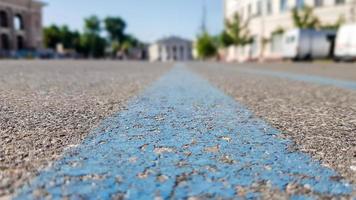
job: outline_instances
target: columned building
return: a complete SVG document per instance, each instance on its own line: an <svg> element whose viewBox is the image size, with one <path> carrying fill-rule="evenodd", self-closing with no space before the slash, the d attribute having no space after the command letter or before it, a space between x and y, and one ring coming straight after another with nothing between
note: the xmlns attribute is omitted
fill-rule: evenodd
<svg viewBox="0 0 356 200"><path fill-rule="evenodd" d="M282 38L276 33L281 30L286 31L294 28L292 16L292 9L307 6L314 8L314 14L319 18L321 25L331 25L341 20L345 23L349 23L356 22L356 0L224 0L225 6L225 20L232 20L235 13L238 13L244 23L248 23L248 30L253 39L253 43L242 48L242 47L233 50L233 54L237 57L244 59L279 58L281 51L281 42Z"/></svg>
<svg viewBox="0 0 356 200"><path fill-rule="evenodd" d="M188 40L177 37L170 37L159 40L151 45L150 44L149 51L149 55L150 61L160 61L164 62L169 61L187 61L192 60L192 42Z"/></svg>
<svg viewBox="0 0 356 200"><path fill-rule="evenodd" d="M45 5L42 2L34 0L0 0L0 49L1 53L14 51L21 50L35 50L41 48L43 43L42 32L42 7Z"/></svg>

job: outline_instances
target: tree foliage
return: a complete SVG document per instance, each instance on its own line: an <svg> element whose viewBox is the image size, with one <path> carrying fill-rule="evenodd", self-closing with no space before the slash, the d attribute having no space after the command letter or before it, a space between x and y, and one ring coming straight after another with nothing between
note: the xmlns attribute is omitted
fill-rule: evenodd
<svg viewBox="0 0 356 200"><path fill-rule="evenodd" d="M212 57L216 55L218 51L218 47L227 47L232 45L241 46L248 44L252 42L252 38L249 34L248 25L248 21L243 22L243 21L237 12L232 19L225 21L225 28L217 37L212 37L206 32L199 35L197 39L197 44L196 48L198 53L199 58L204 59Z"/></svg>
<svg viewBox="0 0 356 200"><path fill-rule="evenodd" d="M104 19L105 29L107 32L111 41L116 41L120 42L124 39L125 35L126 22L121 18L119 17L108 17Z"/></svg>
<svg viewBox="0 0 356 200"><path fill-rule="evenodd" d="M303 29L316 29L320 27L320 22L317 16L314 15L313 8L308 6L304 6L302 9L296 8L295 7L292 11L292 17L295 27Z"/></svg>
<svg viewBox="0 0 356 200"><path fill-rule="evenodd" d="M111 50L113 55L120 51L122 53L127 54L130 48L138 47L141 44L138 39L133 36L129 34L125 33L126 25L126 23L122 18L118 17L107 17L104 21L105 25L105 29L109 36L109 41L111 46Z"/></svg>
<svg viewBox="0 0 356 200"><path fill-rule="evenodd" d="M106 47L110 47L114 56L118 51L127 52L132 48L144 45L139 40L132 35L125 33L126 23L121 17L106 17L103 21L94 15L84 19L84 32L82 33L70 30L68 26L61 26L53 25L44 28L44 41L46 48L56 49L58 44L62 44L64 48L74 50L81 55L85 57L99 58L105 56L105 51ZM103 32L102 26L104 22L104 29L106 32L108 37L103 37L102 30Z"/></svg>
<svg viewBox="0 0 356 200"><path fill-rule="evenodd" d="M80 52L83 56L93 58L99 58L104 56L105 54L106 40L99 35L92 34L88 33L84 33L81 37L81 48Z"/></svg>
<svg viewBox="0 0 356 200"><path fill-rule="evenodd" d="M84 54L84 56L93 58L97 58L101 57L105 55L106 40L105 39L101 37L100 32L101 34L101 23L100 19L96 16L91 16L83 20L85 21L84 25L84 33L81 38L82 54Z"/></svg>
<svg viewBox="0 0 356 200"><path fill-rule="evenodd" d="M63 44L64 48L78 50L80 49L80 33L77 31L71 31L67 26L63 26L60 28L61 42Z"/></svg>
<svg viewBox="0 0 356 200"><path fill-rule="evenodd" d="M286 30L282 27L281 26L277 27L273 32L272 30L271 36L278 35L280 35L284 33L285 31Z"/></svg>
<svg viewBox="0 0 356 200"><path fill-rule="evenodd" d="M295 27L303 29L326 29L337 30L345 21L346 20L342 17L338 17L340 18L334 23L328 24L322 24L318 17L314 14L313 9L312 7L305 6L301 9L295 8L292 11L292 16Z"/></svg>
<svg viewBox="0 0 356 200"><path fill-rule="evenodd" d="M84 19L84 32L88 34L99 35L101 31L101 22L99 18L96 16L94 15Z"/></svg>
<svg viewBox="0 0 356 200"><path fill-rule="evenodd" d="M61 35L59 27L55 25L52 25L48 27L45 27L43 31L44 37L44 44L46 48L50 48L55 49L57 44L61 42Z"/></svg>
<svg viewBox="0 0 356 200"><path fill-rule="evenodd" d="M223 31L222 31L220 35L218 37L219 46L223 47L227 47L230 46L234 44L234 40L229 33L225 30Z"/></svg>
<svg viewBox="0 0 356 200"><path fill-rule="evenodd" d="M345 23L345 18L343 17L339 17L339 18L335 23L331 24L325 24L321 25L320 29L321 27L321 29L330 30L338 30L341 25Z"/></svg>
<svg viewBox="0 0 356 200"><path fill-rule="evenodd" d="M248 21L244 22L243 21L238 13L236 13L233 18L232 20L227 20L225 23L225 31L223 32L223 36L226 43L227 41L227 43L223 45L229 44L230 46L231 44L239 46L239 45L243 45L247 44L251 42L251 37L249 36L248 25Z"/></svg>
<svg viewBox="0 0 356 200"><path fill-rule="evenodd" d="M55 25L51 25L51 26L44 28L44 44L46 48L50 48L55 49L57 46L57 44L62 44L64 48L69 49L73 49L78 50L80 47L80 33L77 31L72 31L67 27L69 26L63 26L59 27Z"/></svg>
<svg viewBox="0 0 356 200"><path fill-rule="evenodd" d="M208 33L204 32L198 36L196 44L196 48L198 55L199 58L202 59L212 58L212 57L216 56L217 52L217 46L214 41L214 38L209 35Z"/></svg>

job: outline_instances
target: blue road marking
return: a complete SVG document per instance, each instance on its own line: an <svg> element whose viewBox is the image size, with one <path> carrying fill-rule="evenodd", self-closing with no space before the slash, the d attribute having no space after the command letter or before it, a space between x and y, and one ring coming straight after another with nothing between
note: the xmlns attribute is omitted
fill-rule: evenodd
<svg viewBox="0 0 356 200"><path fill-rule="evenodd" d="M352 90L356 90L356 81L349 81L330 78L320 76L310 75L297 74L285 72L256 69L239 68L239 71L250 73L254 74L271 76L281 78L285 78L287 79L299 81L312 83L324 85L333 86L340 88Z"/></svg>
<svg viewBox="0 0 356 200"><path fill-rule="evenodd" d="M140 96L132 100L128 105L127 109L106 120L84 140L82 144L68 152L50 168L41 172L34 180L19 191L14 199L34 199L48 197L59 199L66 197L73 199L108 199L114 197L124 197L128 199L152 199L158 197L165 199L184 199L188 197L223 198L236 198L237 187L248 188L246 196L251 199L258 198L261 193L252 189L253 184L264 183L275 189L284 191L289 183L302 186L308 185L312 195L350 195L354 186L333 177L338 175L332 170L324 167L314 161L306 154L288 151L289 141L278 138L280 132L261 120L253 116L251 112L195 74L183 66L177 66L153 85ZM294 196L297 199L303 196Z"/></svg>

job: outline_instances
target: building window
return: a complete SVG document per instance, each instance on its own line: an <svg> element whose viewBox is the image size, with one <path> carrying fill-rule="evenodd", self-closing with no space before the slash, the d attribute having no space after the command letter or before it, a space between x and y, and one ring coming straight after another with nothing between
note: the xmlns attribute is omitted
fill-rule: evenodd
<svg viewBox="0 0 356 200"><path fill-rule="evenodd" d="M299 9L303 9L304 5L304 0L296 0L296 8Z"/></svg>
<svg viewBox="0 0 356 200"><path fill-rule="evenodd" d="M288 44L295 43L296 38L293 36L288 37L286 39L286 43Z"/></svg>
<svg viewBox="0 0 356 200"><path fill-rule="evenodd" d="M345 0L335 0L335 3L336 5L345 4Z"/></svg>
<svg viewBox="0 0 356 200"><path fill-rule="evenodd" d="M170 54L170 50L168 46L167 45L165 49L166 53L166 54Z"/></svg>
<svg viewBox="0 0 356 200"><path fill-rule="evenodd" d="M280 0L280 12L285 12L286 11L288 6L287 1L288 0Z"/></svg>
<svg viewBox="0 0 356 200"><path fill-rule="evenodd" d="M180 58L183 59L184 59L184 48L182 45L180 48Z"/></svg>
<svg viewBox="0 0 356 200"><path fill-rule="evenodd" d="M269 15L273 13L272 0L267 0L267 14Z"/></svg>
<svg viewBox="0 0 356 200"><path fill-rule="evenodd" d="M178 47L174 46L172 48L172 57L175 62L177 59L177 48Z"/></svg>
<svg viewBox="0 0 356 200"><path fill-rule="evenodd" d="M257 1L257 5L256 16L258 16L262 15L262 1Z"/></svg>
<svg viewBox="0 0 356 200"><path fill-rule="evenodd" d="M322 1L324 0L314 0L314 3L315 7L322 7L324 2Z"/></svg>
<svg viewBox="0 0 356 200"><path fill-rule="evenodd" d="M15 30L24 30L24 22L22 16L18 14L19 15L15 15L14 20L14 24Z"/></svg>
<svg viewBox="0 0 356 200"><path fill-rule="evenodd" d="M17 49L19 50L23 50L24 48L24 38L21 36L17 36Z"/></svg>
<svg viewBox="0 0 356 200"><path fill-rule="evenodd" d="M4 34L2 34L1 37L1 41L2 45L1 48L5 50L10 50L10 43L8 35Z"/></svg>
<svg viewBox="0 0 356 200"><path fill-rule="evenodd" d="M6 12L4 11L0 11L0 27L7 28L8 26L8 17Z"/></svg>

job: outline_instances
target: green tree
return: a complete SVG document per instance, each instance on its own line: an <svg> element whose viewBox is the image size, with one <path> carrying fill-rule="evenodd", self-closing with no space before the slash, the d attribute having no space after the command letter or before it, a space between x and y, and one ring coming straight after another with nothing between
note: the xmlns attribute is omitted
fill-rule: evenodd
<svg viewBox="0 0 356 200"><path fill-rule="evenodd" d="M218 40L219 46L223 47L227 47L233 45L234 43L234 41L230 34L225 30L224 31L223 30L219 36L218 34Z"/></svg>
<svg viewBox="0 0 356 200"><path fill-rule="evenodd" d="M60 29L59 27L55 25L50 25L52 26L46 27L43 30L44 40L44 44L46 48L48 48L55 49L57 44L60 43L61 43L61 36Z"/></svg>
<svg viewBox="0 0 356 200"><path fill-rule="evenodd" d="M62 26L60 29L61 42L66 49L72 49L77 50L81 47L79 47L80 43L80 33L77 31L72 31L67 27L69 26Z"/></svg>
<svg viewBox="0 0 356 200"><path fill-rule="evenodd" d="M199 58L202 59L212 58L212 57L216 56L217 52L217 46L215 42L214 43L214 38L210 36L207 32L205 32L199 35L198 36L196 43L196 48L198 55Z"/></svg>
<svg viewBox="0 0 356 200"><path fill-rule="evenodd" d="M248 25L248 21L244 22L243 21L238 13L236 13L233 18L233 19L229 21L227 20L225 23L225 39L230 43L238 46L239 45L244 45L250 43L251 43L252 40L250 36L249 37Z"/></svg>
<svg viewBox="0 0 356 200"><path fill-rule="evenodd" d="M101 23L100 19L96 16L92 16L90 17L89 17L84 20L85 24L84 29L84 33L81 37L80 41L81 47L81 52L84 56L94 58L99 58L105 56L106 40L100 35L101 31Z"/></svg>
<svg viewBox="0 0 356 200"><path fill-rule="evenodd" d="M63 44L64 48L69 48L73 47L73 43L72 39L73 35L71 31L69 30L68 26L65 25L60 28L61 43Z"/></svg>
<svg viewBox="0 0 356 200"><path fill-rule="evenodd" d="M50 48L55 49L57 45L57 44L61 44L67 49L72 49L77 50L79 49L80 41L80 33L77 31L72 31L67 27L69 26L62 26L60 27L56 25L52 25L44 28L44 43L46 48Z"/></svg>
<svg viewBox="0 0 356 200"><path fill-rule="evenodd" d="M121 51L123 53L127 54L131 48L137 47L141 45L141 43L138 39L131 35L125 33L126 26L126 22L120 17L108 17L104 20L105 28L106 32L107 32L109 37L108 40L110 43L112 54L115 55L117 51Z"/></svg>
<svg viewBox="0 0 356 200"><path fill-rule="evenodd" d="M126 34L124 38L124 42L126 42L131 48L133 47L137 47L142 46L142 42L134 36L130 34Z"/></svg>
<svg viewBox="0 0 356 200"><path fill-rule="evenodd" d="M94 15L89 17L85 19L84 20L84 27L85 33L96 35L99 35L101 31L101 22L99 18L96 16Z"/></svg>
<svg viewBox="0 0 356 200"><path fill-rule="evenodd" d="M71 48L75 50L76 50L76 52L80 53L81 47L81 36L80 32L76 31L72 32L72 40L71 38L72 43Z"/></svg>
<svg viewBox="0 0 356 200"><path fill-rule="evenodd" d="M135 47L139 47L143 45L137 38L129 34L125 33L126 24L124 20L119 17L107 17L104 21L105 29L108 34L108 38L104 38L101 34L102 30L101 21L97 16L90 16L84 20L84 31L82 34L79 32L70 30L68 26L62 26L52 25L48 27L44 28L44 37L45 47L55 49L58 43L63 44L64 48L69 49L73 49L77 52L86 57L100 58L104 56L106 47L110 45L114 53L121 51L126 53L129 52L129 49Z"/></svg>
<svg viewBox="0 0 356 200"><path fill-rule="evenodd" d="M304 6L302 9L296 8L295 7L292 11L292 17L295 27L303 29L316 29L320 27L320 22L317 16L314 15L313 8L308 6Z"/></svg>
<svg viewBox="0 0 356 200"><path fill-rule="evenodd" d="M88 34L90 33L85 33L81 36L80 41L80 51L79 51L83 56L93 58L100 58L104 56L105 55L106 41L106 40L98 35Z"/></svg>
<svg viewBox="0 0 356 200"><path fill-rule="evenodd" d="M122 18L118 17L108 17L104 19L105 28L109 36L111 41L115 41L122 42L125 36L125 33L126 23Z"/></svg>
<svg viewBox="0 0 356 200"><path fill-rule="evenodd" d="M325 24L321 25L320 29L321 27L321 29L330 30L338 30L341 25L345 23L345 18L342 16L340 16L338 20L335 23L331 24Z"/></svg>
<svg viewBox="0 0 356 200"><path fill-rule="evenodd" d="M277 35L282 35L285 31L286 30L282 27L281 26L277 27L274 31L273 30L271 34L272 36Z"/></svg>

